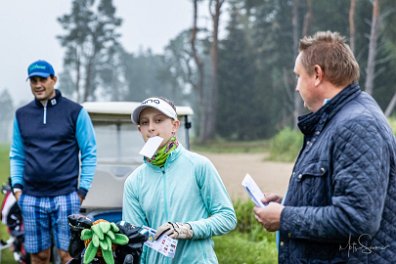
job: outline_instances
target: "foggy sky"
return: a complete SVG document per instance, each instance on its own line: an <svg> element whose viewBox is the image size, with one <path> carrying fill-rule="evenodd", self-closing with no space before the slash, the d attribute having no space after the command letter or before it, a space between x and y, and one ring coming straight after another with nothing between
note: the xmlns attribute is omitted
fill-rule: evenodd
<svg viewBox="0 0 396 264"><path fill-rule="evenodd" d="M39 59L47 60L54 66L56 74L62 71L63 50L55 36L62 33L62 28L55 18L70 12L71 0L48 0L28 1L14 0L12 1L3 1L0 10L0 28L1 40L0 56L1 60L0 67L0 92L7 88L13 99L14 105L18 105L23 101L29 101L33 98L27 80L26 68L32 62ZM128 52L136 52L140 49L151 48L154 53L162 53L163 49L170 39L175 37L178 33L192 25L192 5L190 0L114 0L113 2L117 9L116 14L124 20L120 30L122 34L121 43Z"/></svg>

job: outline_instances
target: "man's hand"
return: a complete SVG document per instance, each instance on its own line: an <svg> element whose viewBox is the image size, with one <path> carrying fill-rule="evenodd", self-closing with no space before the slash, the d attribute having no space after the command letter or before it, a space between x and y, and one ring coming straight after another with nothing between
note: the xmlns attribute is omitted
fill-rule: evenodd
<svg viewBox="0 0 396 264"><path fill-rule="evenodd" d="M174 239L191 239L193 235L193 233L192 229L190 225L185 223L175 223L169 222L167 223L162 225L157 229L157 233L155 234L154 239L157 240L160 236L165 235L166 235Z"/></svg>
<svg viewBox="0 0 396 264"><path fill-rule="evenodd" d="M261 207L255 207L254 210L255 216L258 222L260 222L266 230L271 232L279 230L280 226L280 221L281 213L284 207L284 206L278 203L274 202L270 202L267 206L263 208ZM263 201L265 200L264 198Z"/></svg>
<svg viewBox="0 0 396 264"><path fill-rule="evenodd" d="M22 193L22 191L20 190L16 190L18 191L14 191L14 195L17 202L18 202L20 197Z"/></svg>
<svg viewBox="0 0 396 264"><path fill-rule="evenodd" d="M81 196L83 195L78 194L80 201L80 206L83 202L85 197Z"/></svg>
<svg viewBox="0 0 396 264"><path fill-rule="evenodd" d="M265 199L264 197L261 201L265 204L267 204L271 202L280 203L282 202L282 197L276 194L272 193L265 193Z"/></svg>

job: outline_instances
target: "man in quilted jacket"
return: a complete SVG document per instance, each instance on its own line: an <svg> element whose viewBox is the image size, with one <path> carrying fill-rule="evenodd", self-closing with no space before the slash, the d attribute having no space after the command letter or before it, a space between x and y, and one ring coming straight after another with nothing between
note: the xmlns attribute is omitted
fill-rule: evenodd
<svg viewBox="0 0 396 264"><path fill-rule="evenodd" d="M300 40L299 53L296 59L294 70L298 80L296 88L310 113L299 117L298 125L304 136L303 146L296 161L285 197L269 194L262 201L268 205L263 208L255 207L254 212L257 219L267 231L278 231L279 263L396 263L396 139L383 113L373 98L361 90L358 83L359 67L351 50L339 32L318 32L311 37L305 37Z"/></svg>

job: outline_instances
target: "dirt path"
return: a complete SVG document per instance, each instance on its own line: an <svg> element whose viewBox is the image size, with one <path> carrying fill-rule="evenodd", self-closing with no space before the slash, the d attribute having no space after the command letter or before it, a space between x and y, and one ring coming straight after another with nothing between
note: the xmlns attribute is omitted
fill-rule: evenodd
<svg viewBox="0 0 396 264"><path fill-rule="evenodd" d="M285 193L293 165L293 163L282 163L265 161L265 153L237 153L227 154L201 153L210 159L214 164L219 172L228 191L233 199L240 198L247 199L248 197L241 185L241 182L246 173L250 174L264 192L275 192L283 195Z"/></svg>

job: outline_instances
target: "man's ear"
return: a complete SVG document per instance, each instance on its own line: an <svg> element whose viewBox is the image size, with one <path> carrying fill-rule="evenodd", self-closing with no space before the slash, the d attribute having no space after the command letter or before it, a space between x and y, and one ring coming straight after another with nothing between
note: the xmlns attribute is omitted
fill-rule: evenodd
<svg viewBox="0 0 396 264"><path fill-rule="evenodd" d="M140 125L137 125L138 131L141 132L141 128Z"/></svg>
<svg viewBox="0 0 396 264"><path fill-rule="evenodd" d="M314 66L315 82L315 86L317 86L321 83L322 79L323 81L324 73L322 69L321 66L317 65Z"/></svg>

